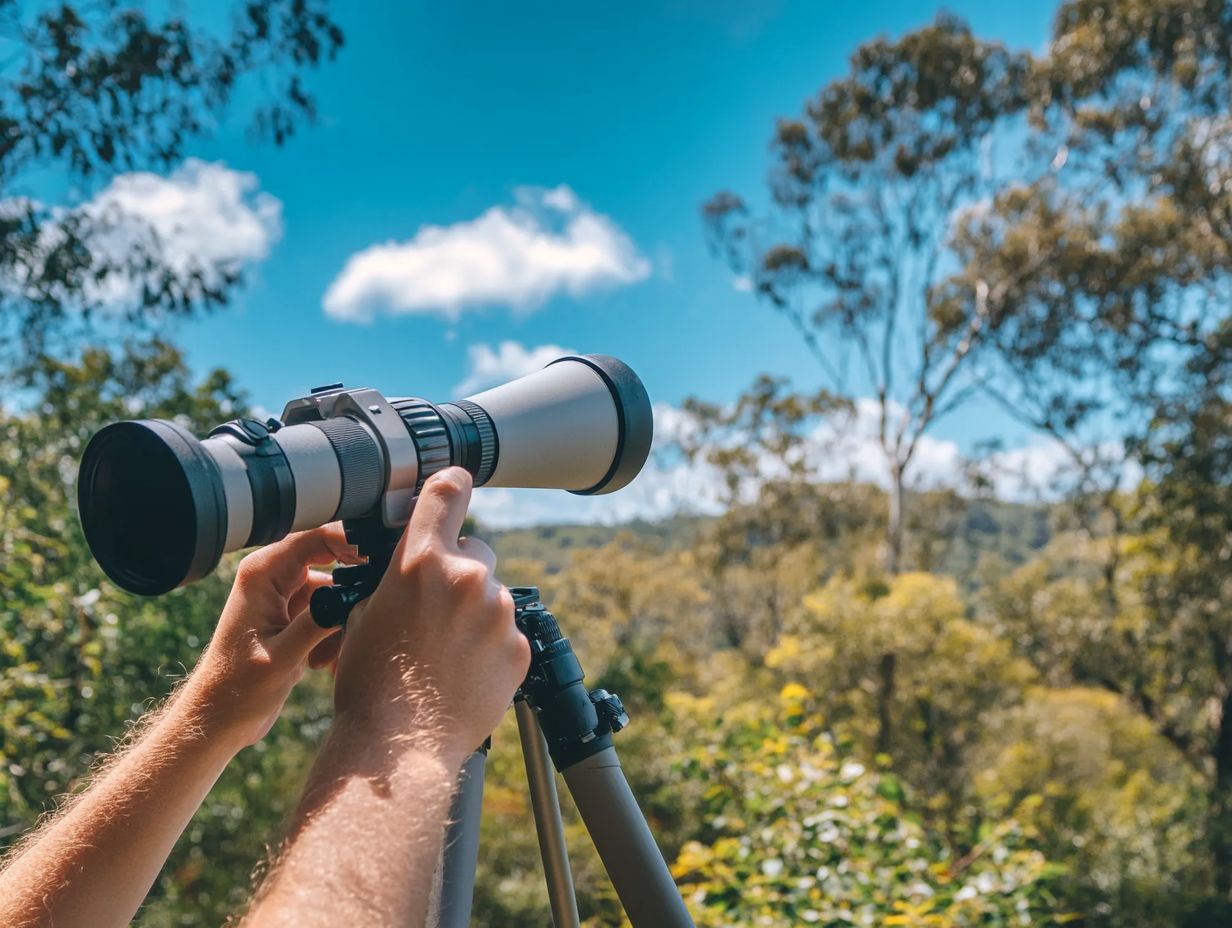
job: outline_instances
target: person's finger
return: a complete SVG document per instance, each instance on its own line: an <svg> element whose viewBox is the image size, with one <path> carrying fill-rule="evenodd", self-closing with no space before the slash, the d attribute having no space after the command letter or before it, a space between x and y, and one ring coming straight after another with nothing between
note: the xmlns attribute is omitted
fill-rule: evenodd
<svg viewBox="0 0 1232 928"><path fill-rule="evenodd" d="M330 636L316 645L309 654L308 663L310 668L317 669L328 667L335 664L338 658L346 630L342 634Z"/></svg>
<svg viewBox="0 0 1232 928"><path fill-rule="evenodd" d="M494 574L497 561L496 553L484 542L478 538L468 537L459 540L458 549L465 555L485 565L490 574Z"/></svg>
<svg viewBox="0 0 1232 928"><path fill-rule="evenodd" d="M456 548L471 497L472 479L470 473L459 467L450 467L431 476L426 482L420 494L405 537L411 538L429 536L442 543L451 550Z"/></svg>
<svg viewBox="0 0 1232 928"><path fill-rule="evenodd" d="M332 573L309 569L305 583L291 595L288 605L287 615L293 617L297 615L308 606L313 592L323 586L333 585Z"/></svg>
<svg viewBox="0 0 1232 928"><path fill-rule="evenodd" d="M338 627L323 628L316 623L309 610L305 609L298 613L285 628L270 641L268 647L276 659L299 663L307 660L314 649L339 631Z"/></svg>
<svg viewBox="0 0 1232 928"><path fill-rule="evenodd" d="M290 535L248 556L244 561L249 570L258 573L268 580L279 594L288 597L305 582L306 570L310 565L323 565L338 561L350 564L358 563L362 560L354 547L348 544L341 523L333 523L318 528Z"/></svg>

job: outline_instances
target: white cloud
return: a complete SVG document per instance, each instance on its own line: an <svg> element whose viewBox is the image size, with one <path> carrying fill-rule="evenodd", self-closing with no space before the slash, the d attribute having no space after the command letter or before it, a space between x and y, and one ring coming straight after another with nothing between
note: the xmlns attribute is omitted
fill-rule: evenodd
<svg viewBox="0 0 1232 928"><path fill-rule="evenodd" d="M577 353L573 350L553 344L527 348L512 340L505 340L495 349L485 343L468 346L469 371L467 377L453 388L456 396L466 396L495 385L509 381L541 369L556 358Z"/></svg>
<svg viewBox="0 0 1232 928"><path fill-rule="evenodd" d="M1099 442L1082 450L1083 467L1079 468L1069 450L1056 440L1036 440L1026 445L992 453L978 463L980 472L991 484L994 495L1002 499L1021 502L1059 499L1084 488L1084 478L1090 481L1088 488L1115 482L1120 490L1129 492L1140 483L1144 475L1139 463L1125 457L1124 445L1116 441Z"/></svg>
<svg viewBox="0 0 1232 928"><path fill-rule="evenodd" d="M323 297L326 314L345 321L368 321L379 311L397 314L436 314L453 320L469 309L505 304L520 312L532 311L562 292L577 297L591 291L635 283L649 276L652 264L640 254L634 242L608 217L593 211L566 185L551 189L518 188L513 206L493 206L476 218L445 226L423 226L408 241L373 245L351 256Z"/></svg>
<svg viewBox="0 0 1232 928"><path fill-rule="evenodd" d="M163 265L176 273L201 272L208 284L217 285L224 275L266 258L282 231L280 200L261 190L255 174L233 170L222 164L190 159L166 178L146 171L121 174L78 210L97 221L102 229L94 243L100 253L121 261L133 248L150 242L152 235ZM125 303L137 297L141 281L122 274L111 274L103 281L100 296L105 303Z"/></svg>
<svg viewBox="0 0 1232 928"><path fill-rule="evenodd" d="M750 276L746 275L739 275L731 278L731 285L734 290L738 292L752 292L753 288L753 282Z"/></svg>
<svg viewBox="0 0 1232 928"><path fill-rule="evenodd" d="M570 213L578 210L580 203L575 193L569 186L562 184L555 188L544 191L541 198L544 206L566 213Z"/></svg>
<svg viewBox="0 0 1232 928"><path fill-rule="evenodd" d="M16 197L0 201L0 215L16 215L29 209L49 215L40 230L40 251L46 254L61 243L66 223L74 219L99 267L108 271L88 287L84 295L87 302L116 308L133 304L140 296L147 274L133 263L142 253L157 257L154 273L168 270L180 277L199 273L205 286L218 287L226 278L267 257L282 231L280 200L260 190L257 176L233 170L222 164L189 159L167 177L143 171L120 174L88 201L73 207L53 207ZM7 290L20 292L26 281L11 278L0 283ZM78 294L65 293L64 302L74 302Z"/></svg>

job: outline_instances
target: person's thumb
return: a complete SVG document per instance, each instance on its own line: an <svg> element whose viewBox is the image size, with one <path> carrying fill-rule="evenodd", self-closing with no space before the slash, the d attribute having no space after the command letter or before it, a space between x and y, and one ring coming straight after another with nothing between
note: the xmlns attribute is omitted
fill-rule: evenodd
<svg viewBox="0 0 1232 928"><path fill-rule="evenodd" d="M275 636L268 646L277 659L300 663L307 660L310 654L316 646L341 630L341 626L328 627L324 628L317 624L312 615L311 610L306 608L293 618L291 622Z"/></svg>

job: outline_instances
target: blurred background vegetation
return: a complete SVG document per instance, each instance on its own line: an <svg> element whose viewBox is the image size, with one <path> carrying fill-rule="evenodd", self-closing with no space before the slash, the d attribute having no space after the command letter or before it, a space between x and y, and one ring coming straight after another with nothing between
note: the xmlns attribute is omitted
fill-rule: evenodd
<svg viewBox="0 0 1232 928"><path fill-rule="evenodd" d="M820 393L797 393L772 367L730 407L695 399L673 452L718 469L729 492L725 514L615 527L559 526L490 532L507 584L536 583L574 641L593 682L623 694L635 722L618 740L630 776L700 925L1232 925L1232 312L1232 5L1218 0L1069 0L1058 7L1050 47L1036 56L982 40L955 18L853 49L849 72L772 128L770 197L721 192L703 206L700 234L796 330L826 376L838 373L834 334L873 385L885 482L819 481L810 460L818 421L841 433L856 404L838 376ZM225 370L193 377L175 346L174 318L223 308L240 280L234 268L161 263L157 236L103 248L109 217L9 199L0 213L0 351L6 396L0 418L0 840L14 842L180 675L209 637L233 569L158 600L137 600L109 586L90 560L72 508L76 461L93 428L133 415L173 417L199 431L248 409L243 389ZM262 72L268 98L250 115L256 140L279 144L316 115L299 75L326 62L344 43L323 2L238 3L229 35L119 4L53 5L22 18L10 0L0 10L17 24L19 65L0 80L0 184L47 170L71 177L175 162L245 75ZM330 715L329 681L316 677L298 690L270 736L238 757L189 827L138 920L144 926L219 924L247 898L251 872L278 836ZM981 394L1065 448L1071 466L1043 503L997 499L996 454L970 463L964 491L916 489L911 468L934 421ZM507 723L494 737L476 904L477 924L538 926L549 922L515 734ZM620 925L620 909L574 816L569 827L583 914L589 925ZM143 282L129 314L100 313L112 274Z"/></svg>

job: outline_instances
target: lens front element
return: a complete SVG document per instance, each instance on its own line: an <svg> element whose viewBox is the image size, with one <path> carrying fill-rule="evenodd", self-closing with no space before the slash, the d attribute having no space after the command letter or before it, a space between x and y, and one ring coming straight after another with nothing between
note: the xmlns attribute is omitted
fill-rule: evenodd
<svg viewBox="0 0 1232 928"><path fill-rule="evenodd" d="M125 590L142 595L157 595L205 576L219 563L226 535L226 509L220 474L215 464L196 438L175 423L162 420L139 420L110 424L94 435L83 454L78 487L78 506L84 533L94 557L110 579Z"/></svg>

